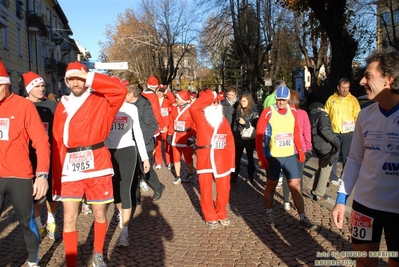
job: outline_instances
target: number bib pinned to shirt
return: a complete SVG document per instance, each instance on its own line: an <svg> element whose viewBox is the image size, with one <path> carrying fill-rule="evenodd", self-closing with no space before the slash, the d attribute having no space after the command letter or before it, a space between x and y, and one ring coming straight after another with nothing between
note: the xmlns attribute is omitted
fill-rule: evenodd
<svg viewBox="0 0 399 267"><path fill-rule="evenodd" d="M353 238L360 240L367 241L371 241L372 239L372 232L373 218L365 215L354 210L352 210L351 215L352 235Z"/></svg>
<svg viewBox="0 0 399 267"><path fill-rule="evenodd" d="M214 148L217 149L224 149L226 146L226 139L227 135L225 134L216 134L214 140Z"/></svg>
<svg viewBox="0 0 399 267"><path fill-rule="evenodd" d="M184 121L175 121L174 124L174 130L177 131L181 131L179 132L185 131L186 127L185 126L186 122Z"/></svg>
<svg viewBox="0 0 399 267"><path fill-rule="evenodd" d="M165 117L169 116L169 112L168 108L161 108L161 114L164 118Z"/></svg>
<svg viewBox="0 0 399 267"><path fill-rule="evenodd" d="M72 153L69 153L68 168L69 172L76 173L74 172L78 172L95 169L94 168L94 160L93 151L91 150L87 150L85 151L76 152Z"/></svg>
<svg viewBox="0 0 399 267"><path fill-rule="evenodd" d="M342 131L345 132L353 132L355 128L355 123L352 121L344 121L342 125Z"/></svg>
<svg viewBox="0 0 399 267"><path fill-rule="evenodd" d="M293 134L291 133L277 133L275 137L275 146L278 147L288 147L292 145L293 139Z"/></svg>
<svg viewBox="0 0 399 267"><path fill-rule="evenodd" d="M115 117L112 124L111 129L111 130L118 131L122 131L127 128L128 124L128 116L115 116Z"/></svg>

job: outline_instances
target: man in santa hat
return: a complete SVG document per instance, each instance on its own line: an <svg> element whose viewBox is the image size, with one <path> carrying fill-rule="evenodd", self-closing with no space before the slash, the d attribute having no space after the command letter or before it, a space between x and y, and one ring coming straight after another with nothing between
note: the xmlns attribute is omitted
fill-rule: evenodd
<svg viewBox="0 0 399 267"><path fill-rule="evenodd" d="M27 100L28 99L33 102L38 112L50 141L52 138L52 130L53 118L57 103L54 101L48 100L44 98L45 92L45 84L43 78L32 71L22 74L25 87L28 94ZM35 201L34 206L34 212L35 222L38 228L39 234L42 239L46 233L46 229L50 239L55 239L59 237L58 227L55 221L55 214L57 206L57 202L52 200L52 188L51 165L50 163L50 170L48 182L49 184L49 189L46 196L47 220L46 227L43 227L40 216L40 212L39 201ZM30 147L30 159L32 163L34 171L36 171L37 161L35 150L31 145Z"/></svg>
<svg viewBox="0 0 399 267"><path fill-rule="evenodd" d="M0 60L0 155L1 153L0 162L1 167L0 170L0 215L6 195L8 195L17 217L20 226L23 232L26 246L28 253L28 266L38 266L39 234L33 218L33 199L38 200L45 196L48 189L48 174L50 162L50 148L47 135L39 115L31 101L14 94L10 92L10 78L2 62ZM37 158L36 175L36 180L32 183L34 173L27 148L31 141Z"/></svg>
<svg viewBox="0 0 399 267"><path fill-rule="evenodd" d="M169 119L170 119L168 133L167 142L172 146L172 150L174 165L176 176L173 183L177 185L182 182L190 182L193 176L193 155L194 151L193 144L193 137L195 134L195 125L193 120L189 111L191 99L190 94L185 90L176 93L176 103L172 107L171 113ZM181 178L181 163L180 161L183 154L189 173L187 177Z"/></svg>
<svg viewBox="0 0 399 267"><path fill-rule="evenodd" d="M215 229L219 227L219 223L224 226L230 225L230 220L228 219L226 207L229 201L230 185L230 173L235 171L235 148L234 139L230 125L227 120L223 115L223 109L220 101L224 98L209 90L205 90L196 100L189 109L197 129L202 129L197 132L197 168L200 190L200 203L202 212L207 226L211 229ZM216 183L216 199L214 202L212 193L213 179Z"/></svg>
<svg viewBox="0 0 399 267"><path fill-rule="evenodd" d="M79 206L85 196L88 204L91 204L95 219L94 226L93 266L106 266L103 257L103 249L107 229L106 204L114 202L112 183L113 168L109 152L103 141L108 137L115 116L125 100L127 90L125 86L121 84L118 78L112 78L103 74L92 72L87 73L87 68L78 61L68 64L65 76L65 81L72 93L68 96L63 96L56 109L54 117L52 154L53 158L53 195L61 197L63 202L64 218L63 238L66 258L66 266L77 266L78 238L77 221L79 210Z"/></svg>
<svg viewBox="0 0 399 267"><path fill-rule="evenodd" d="M157 170L161 169L163 158L163 150L165 153L165 164L170 172L171 171L172 165L172 150L170 145L166 142L167 136L167 132L164 132L156 137L155 156L155 165ZM156 93L158 97L162 117L167 128L169 125L170 112L175 101L175 97L173 93L168 89L166 85L160 84L157 89Z"/></svg>

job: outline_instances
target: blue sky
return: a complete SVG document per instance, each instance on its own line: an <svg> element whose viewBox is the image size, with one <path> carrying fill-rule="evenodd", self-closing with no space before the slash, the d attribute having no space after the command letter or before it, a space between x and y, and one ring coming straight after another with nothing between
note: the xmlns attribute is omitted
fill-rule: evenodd
<svg viewBox="0 0 399 267"><path fill-rule="evenodd" d="M97 43L101 40L105 40L105 33L107 24L115 25L116 19L119 13L124 13L127 8L136 9L140 0L62 0L58 0L58 1L66 16L69 22L69 25L73 32L72 38L79 41L79 44L89 50L92 56L91 61L97 61L99 55L100 47Z"/></svg>

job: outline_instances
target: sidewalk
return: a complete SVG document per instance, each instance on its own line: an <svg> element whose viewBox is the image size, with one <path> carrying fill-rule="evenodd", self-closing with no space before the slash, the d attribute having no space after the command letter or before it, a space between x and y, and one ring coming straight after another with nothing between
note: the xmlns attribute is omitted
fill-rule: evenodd
<svg viewBox="0 0 399 267"><path fill-rule="evenodd" d="M110 222L104 249L104 256L109 267L118 266L205 266L209 267L220 266L291 266L327 266L322 260L329 260L341 266L350 266L354 259L334 259L330 252L343 251L352 251L348 223L346 222L343 230L338 230L331 221L330 212L327 207L305 198L306 211L310 219L319 226L317 230L309 232L302 230L298 227L298 215L293 207L288 213L282 207L282 189L277 190L276 197L275 217L282 223L276 228L268 227L263 220L264 210L263 192L266 179L261 170L255 179L255 186L245 182L245 177L239 176L237 184L232 185L228 213L232 224L228 227L222 227L216 230L209 230L205 225L201 212L199 203L200 199L198 181L180 185L173 185L173 175L164 167L157 172L166 188L160 202L152 202L152 190L142 193L142 205L137 207L129 227L130 246L123 248L116 247L120 230L114 217L114 205L109 206L107 216ZM27 253L25 249L21 230L17 223L13 209L7 204L0 219L0 266L26 266ZM93 215L80 214L78 222L79 236L79 266L91 266L91 258L93 238ZM65 260L62 240L52 241L47 237L42 241L39 255L40 265L53 267L64 266ZM62 228L62 209L60 204L56 218ZM314 171L313 158L304 171L310 174ZM379 261L380 266L387 266L385 258ZM246 169L243 165L241 174L245 176ZM182 175L187 174L187 169L183 167ZM381 244L381 250L386 250L385 244Z"/></svg>

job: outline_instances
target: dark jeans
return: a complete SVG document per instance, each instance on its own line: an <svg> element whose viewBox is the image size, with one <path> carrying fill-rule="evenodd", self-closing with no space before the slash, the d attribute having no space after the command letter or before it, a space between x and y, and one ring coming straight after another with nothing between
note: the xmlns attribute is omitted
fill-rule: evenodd
<svg viewBox="0 0 399 267"><path fill-rule="evenodd" d="M247 171L248 169L248 178L251 182L254 178L255 169L254 156L254 148L240 146L236 146L235 163L235 172L231 174L231 179L235 182L239 173L240 173L240 168L241 160L243 153L245 147L248 161Z"/></svg>

